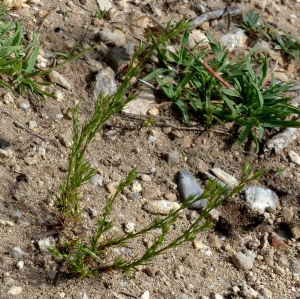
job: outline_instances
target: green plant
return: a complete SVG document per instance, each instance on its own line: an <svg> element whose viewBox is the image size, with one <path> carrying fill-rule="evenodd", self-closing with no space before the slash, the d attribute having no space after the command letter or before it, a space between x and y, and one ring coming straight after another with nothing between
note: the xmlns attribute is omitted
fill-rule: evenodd
<svg viewBox="0 0 300 299"><path fill-rule="evenodd" d="M140 74L146 60L156 48L155 44L149 48L141 45L133 57L124 80L114 95L105 95L101 93L95 105L94 112L90 120L79 127L77 115L79 111L80 104L73 111L73 144L69 156L68 172L66 180L61 187L61 194L57 199L56 204L59 214L59 218L62 228L66 228L76 230L76 235L72 240L68 239L57 248L48 249L55 255L64 260L71 275L83 278L90 275L94 275L106 270L119 270L129 274L133 273L136 266L149 264L156 257L164 253L168 250L194 240L199 232L211 226L211 222L205 219L211 210L217 207L244 187L245 183L257 179L261 176L262 170L252 175L252 170L249 165L245 165L240 184L232 190L222 187L215 181L209 181L206 188L200 197L191 196L183 203L179 209L170 211L166 217L158 217L143 228L135 232L116 235L111 232L115 222L109 219L112 208L122 190L133 182L136 177L136 169L132 170L127 176L125 180L120 183L112 197L108 198L102 215L97 218L97 227L90 237L80 231L80 219L81 211L79 207L79 188L96 173L89 162L85 160L85 154L88 147L95 135L106 120L123 109L128 102L135 98L135 94L128 91L131 84L132 78ZM177 237L170 240L171 236L170 230L176 222L181 212L194 202L203 198L208 198L207 207L203 210L193 224ZM159 228L162 232L142 255L136 254L134 257L127 259L118 254L114 255L112 248L119 246L128 246L130 242L141 237ZM186 24L182 21L176 24L169 22L168 26L169 30L162 33L158 38L159 44L164 45L166 41L180 33ZM75 220L76 225L71 227ZM140 56L138 63L134 64Z"/></svg>
<svg viewBox="0 0 300 299"><path fill-rule="evenodd" d="M103 20L107 12L106 10L101 10L103 11L96 11L96 16L99 20Z"/></svg>
<svg viewBox="0 0 300 299"><path fill-rule="evenodd" d="M32 41L28 43L24 38L24 33L20 24L18 21L7 21L6 18L7 12L5 11L3 6L0 6L0 76L1 74L0 85L8 89L14 93L18 93L22 96L26 90L37 95L42 99L46 96L54 98L52 94L45 92L42 87L51 83L36 79L41 78L49 73L53 70L58 68L65 64L70 62L86 54L94 49L96 45L74 56L75 49L66 57L66 61L44 71L35 70L36 61L40 50L40 45L38 42L38 35L34 34Z"/></svg>
<svg viewBox="0 0 300 299"><path fill-rule="evenodd" d="M227 51L215 42L207 31L207 36L209 40L210 49L203 47L196 53L196 49L202 44L196 45L194 49L195 55L203 60L207 60L210 67L214 69L216 73L221 74L223 79L230 84L232 88L225 86L200 63L186 49L189 38L189 32L185 31L182 36L178 52L174 53L169 48L157 42L153 37L152 41L156 48L162 67L158 68L144 78L144 82L155 78L161 88L169 99L180 108L185 122L189 123L189 112L192 108L197 115L204 116L207 124L212 126L216 123L233 121L241 127L238 144L243 144L249 136L253 139L258 150L258 141L263 135L265 128L274 127L299 127L299 122L293 121L286 121L285 117L293 113L300 113L300 109L292 106L287 103L290 98L284 94L290 87L289 83L277 84L273 77L268 87L266 83L271 76L268 72L268 61L266 57L261 61L252 61L251 57L254 52L255 48L245 57L235 57L229 60Z"/></svg>
<svg viewBox="0 0 300 299"><path fill-rule="evenodd" d="M243 189L245 184L250 181L259 179L263 172L261 171L254 173L247 163L243 170L243 175L241 179L241 183L231 191L226 187L219 186L217 181L209 181L203 193L200 197L191 196L176 210L171 210L167 216L155 218L150 224L136 232L126 234L118 236L108 233L114 226L114 220L107 221L107 219L116 200L118 195L124 188L132 183L136 176L135 170L131 171L125 180L120 183L114 196L107 200L105 209L103 215L98 217L97 228L89 239L85 238L83 234L78 236L75 240L66 243L60 248L50 248L49 250L58 257L64 259L67 263L69 272L72 276L76 276L81 278L92 275L96 275L106 270L116 270L123 271L129 275L133 274L137 266L146 265L150 264L154 258L165 253L166 251L182 245L185 243L194 241L198 233L211 227L211 222L206 219L210 211L221 205L229 198ZM125 258L121 255L116 255L113 262L109 263L105 257L108 255L113 256L112 248L119 246L130 246L129 242L146 235L157 229L161 229L162 233L155 239L150 247L141 255L136 254L133 258ZM187 208L194 202L207 197L208 201L207 207L203 209L196 220L182 233L177 237L170 239L170 229L176 222L182 211Z"/></svg>
<svg viewBox="0 0 300 299"><path fill-rule="evenodd" d="M259 24L259 14L255 13L253 9L250 9L247 13L243 15L243 20L240 26L248 32L252 37L255 36L264 38L273 44L275 50L282 50L286 54L291 56L295 59L299 59L300 43L300 39L287 32L283 30L278 30L269 24L265 22L263 24Z"/></svg>
<svg viewBox="0 0 300 299"><path fill-rule="evenodd" d="M58 199L56 205L60 214L62 225L70 218L77 218L81 215L78 206L79 201L78 190L84 184L95 174L95 170L91 168L90 164L84 160L85 153L90 143L101 126L110 118L117 113L122 111L126 104L135 98L136 94L128 92L132 79L141 73L143 65L149 56L155 49L155 44L148 48L140 44L139 48L133 56L132 61L129 65L125 78L115 94L111 95L105 95L101 93L95 105L94 112L92 118L79 129L77 116L80 106L79 104L73 111L73 144L69 155L68 168L68 172L66 181L62 186L62 190L61 195ZM185 26L185 22L180 22L176 24L169 22L168 26L172 28L172 32L167 32L159 36L159 41L162 45L168 40L179 33ZM138 63L135 62L141 57Z"/></svg>

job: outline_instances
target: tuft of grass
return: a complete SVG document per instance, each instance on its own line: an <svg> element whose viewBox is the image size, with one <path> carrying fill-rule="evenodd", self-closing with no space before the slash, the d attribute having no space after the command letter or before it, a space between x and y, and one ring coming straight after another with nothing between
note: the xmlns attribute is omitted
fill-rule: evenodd
<svg viewBox="0 0 300 299"><path fill-rule="evenodd" d="M5 6L0 6L0 81L0 85L8 89L12 92L22 95L27 91L35 94L42 100L46 97L50 97L55 98L55 96L44 91L43 87L51 84L40 79L53 70L58 68L65 64L70 62L83 56L94 49L96 45L76 55L75 54L75 49L67 55L63 55L67 58L63 63L57 65L44 71L35 70L35 66L41 45L38 42L38 35L34 33L31 42L27 42L24 38L24 33L20 23L17 21L7 21L7 15L8 11L5 10Z"/></svg>
<svg viewBox="0 0 300 299"><path fill-rule="evenodd" d="M200 117L204 117L207 125L212 126L217 123L234 122L240 127L238 145L243 145L250 136L254 142L257 148L266 128L275 127L299 127L300 122L284 120L292 113L300 114L300 109L288 104L290 98L284 93L291 87L289 83L276 84L272 73L268 73L268 60L266 56L261 60L251 60L255 48L245 57L236 56L231 59L227 58L229 53L213 40L212 36L207 32L210 48L204 47L199 43L194 47L193 52L200 60L207 61L209 66L227 82L233 87L222 86L220 81L207 70L187 49L189 37L189 33L187 29L182 35L178 51L174 52L154 38L151 39L156 48L161 65L142 80L147 81L155 79L167 97L181 110L185 122L188 123L191 110ZM271 82L268 82L271 77Z"/></svg>
<svg viewBox="0 0 300 299"><path fill-rule="evenodd" d="M243 15L243 20L240 26L248 32L252 37L255 36L258 38L263 38L272 44L275 50L281 50L287 55L295 59L299 59L300 45L300 39L287 32L283 30L278 30L271 25L265 22L263 24L259 24L259 14L255 13L253 9L250 9L247 13Z"/></svg>

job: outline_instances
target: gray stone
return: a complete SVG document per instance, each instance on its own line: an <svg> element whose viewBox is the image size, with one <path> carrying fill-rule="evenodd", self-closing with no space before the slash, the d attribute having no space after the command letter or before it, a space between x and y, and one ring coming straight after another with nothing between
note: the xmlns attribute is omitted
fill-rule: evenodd
<svg viewBox="0 0 300 299"><path fill-rule="evenodd" d="M44 255L49 254L51 254L48 249L50 247L55 247L55 241L53 237L51 235L50 237L44 238L40 240L38 240L38 243L37 241L39 248L40 252Z"/></svg>
<svg viewBox="0 0 300 299"><path fill-rule="evenodd" d="M97 3L100 11L107 11L111 9L112 7L112 1L108 0L97 0Z"/></svg>
<svg viewBox="0 0 300 299"><path fill-rule="evenodd" d="M189 297L188 296L184 294L181 294L176 298L181 299L189 299Z"/></svg>
<svg viewBox="0 0 300 299"><path fill-rule="evenodd" d="M274 209L275 210L279 205L279 201L278 197L272 190L260 187L254 186L252 186L245 189L244 188L245 198L246 202L249 204L252 210L255 210L261 213L265 212L266 208L270 207Z"/></svg>
<svg viewBox="0 0 300 299"><path fill-rule="evenodd" d="M219 168L214 168L211 170L215 176L231 188L232 188L236 187L239 183L236 178L227 173L221 169Z"/></svg>
<svg viewBox="0 0 300 299"><path fill-rule="evenodd" d="M99 32L99 37L102 42L112 46L116 46L118 47L124 44L126 40L125 37L125 35L120 31L116 31L112 32L107 30L104 30Z"/></svg>
<svg viewBox="0 0 300 299"><path fill-rule="evenodd" d="M289 146L289 144L298 138L299 138L300 134L300 130L297 128L286 128L288 129L284 129L283 131L276 135L267 142L267 148L271 150L272 149L274 149L276 154L280 153L283 149ZM300 118L298 118L297 121L300 121Z"/></svg>
<svg viewBox="0 0 300 299"><path fill-rule="evenodd" d="M146 174L142 174L140 178L141 181L145 183L150 183L152 179L151 178L150 176Z"/></svg>
<svg viewBox="0 0 300 299"><path fill-rule="evenodd" d="M30 108L30 104L27 99L21 98L23 97L20 97L16 98L14 102L15 102L15 103L18 107L23 109L26 110L29 108Z"/></svg>
<svg viewBox="0 0 300 299"><path fill-rule="evenodd" d="M48 79L51 80L49 81L60 86L68 90L72 89L71 88L70 84L67 81L62 75L55 71L51 71L48 75Z"/></svg>
<svg viewBox="0 0 300 299"><path fill-rule="evenodd" d="M97 185L101 186L103 185L103 181L104 179L100 174L96 174L90 178L90 183L95 186L99 186Z"/></svg>
<svg viewBox="0 0 300 299"><path fill-rule="evenodd" d="M67 148L71 148L73 144L73 137L71 133L70 132L66 132L64 133L60 133L57 137L58 141L59 140L61 144L62 145Z"/></svg>
<svg viewBox="0 0 300 299"><path fill-rule="evenodd" d="M186 170L181 170L183 171L179 171L177 176L178 180L178 188L181 198L183 202L187 200L189 196L193 195L197 196L195 198L200 196L203 192L199 185L198 184L194 176L190 172ZM188 207L191 209L197 209L206 207L206 199L202 199L195 202Z"/></svg>
<svg viewBox="0 0 300 299"><path fill-rule="evenodd" d="M127 233L131 233L135 230L135 226L136 224L132 222L128 222L124 224L124 231Z"/></svg>
<svg viewBox="0 0 300 299"><path fill-rule="evenodd" d="M112 141L116 140L117 137L119 133L117 132L119 131L114 130L110 130L106 132L105 132L103 136L106 140L110 140Z"/></svg>
<svg viewBox="0 0 300 299"><path fill-rule="evenodd" d="M300 157L297 153L292 150L291 149L288 153L288 155L289 157L292 162L298 165L300 165Z"/></svg>
<svg viewBox="0 0 300 299"><path fill-rule="evenodd" d="M104 95L112 94L116 93L117 89L117 87L115 79L115 74L113 70L109 67L101 69L98 73L97 73L93 90L93 94L94 98L98 98L100 94L100 92L104 92Z"/></svg>
<svg viewBox="0 0 300 299"><path fill-rule="evenodd" d="M252 269L254 261L256 254L253 252L249 250L245 250L245 253L239 252L236 253L231 256L231 259L233 263L238 269L246 271Z"/></svg>
<svg viewBox="0 0 300 299"><path fill-rule="evenodd" d="M247 42L248 37L246 36L245 31L239 28L235 28L235 29L233 32L226 34L221 35L221 37L219 39L220 44L222 45L230 51L234 49L235 48L245 47Z"/></svg>
<svg viewBox="0 0 300 299"><path fill-rule="evenodd" d="M87 209L87 211L89 215L92 219L97 217L98 215L98 214L97 210L90 207Z"/></svg>
<svg viewBox="0 0 300 299"><path fill-rule="evenodd" d="M11 252L11 256L14 258L20 258L23 254L23 253L22 249L18 246L15 247L14 246Z"/></svg>
<svg viewBox="0 0 300 299"><path fill-rule="evenodd" d="M175 151L170 151L172 152L167 153L166 157L167 159L167 161L169 165L173 165L178 164L180 160L179 159L179 152Z"/></svg>
<svg viewBox="0 0 300 299"><path fill-rule="evenodd" d="M117 248L113 248L113 251L117 254L122 254L127 255L131 257L135 256L134 255L133 251L129 248L125 247L121 247Z"/></svg>
<svg viewBox="0 0 300 299"><path fill-rule="evenodd" d="M154 107L157 104L155 96L152 89L148 88L144 88L138 95L136 99L128 103L124 109L123 108L123 112L128 113L143 115L147 115L148 111Z"/></svg>
<svg viewBox="0 0 300 299"><path fill-rule="evenodd" d="M132 44L126 44L119 47L114 48L109 51L106 59L108 66L109 66L117 73L119 72L130 63L132 56L134 52L134 45Z"/></svg>
<svg viewBox="0 0 300 299"><path fill-rule="evenodd" d="M18 286L11 286L7 291L7 295L11 295L16 296L22 293L22 287Z"/></svg>
<svg viewBox="0 0 300 299"><path fill-rule="evenodd" d="M180 206L179 204L175 202L171 202L166 200L156 200L158 201L152 200L154 201L150 201L143 206L143 209L151 214L160 215L167 215L171 210L180 208Z"/></svg>
<svg viewBox="0 0 300 299"><path fill-rule="evenodd" d="M141 198L141 194L137 192L132 192L130 191L126 193L126 197L130 200L136 201L137 200Z"/></svg>

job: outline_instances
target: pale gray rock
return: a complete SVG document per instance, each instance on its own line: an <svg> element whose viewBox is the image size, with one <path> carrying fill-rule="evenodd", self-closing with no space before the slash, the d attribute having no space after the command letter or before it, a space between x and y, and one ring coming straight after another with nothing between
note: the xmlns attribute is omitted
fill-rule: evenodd
<svg viewBox="0 0 300 299"><path fill-rule="evenodd" d="M297 153L292 150L291 149L288 153L288 155L289 157L292 162L298 165L300 165L300 157Z"/></svg>
<svg viewBox="0 0 300 299"><path fill-rule="evenodd" d="M103 185L103 181L104 179L100 174L96 174L90 178L90 183L95 186L101 186Z"/></svg>
<svg viewBox="0 0 300 299"><path fill-rule="evenodd" d="M16 246L12 248L11 252L11 256L14 258L19 258L23 255L23 251L22 250L19 246Z"/></svg>
<svg viewBox="0 0 300 299"><path fill-rule="evenodd" d="M124 231L127 233L132 233L135 229L136 224L132 222L128 222L124 224Z"/></svg>
<svg viewBox="0 0 300 299"><path fill-rule="evenodd" d="M271 208L275 210L279 205L279 201L278 197L272 190L260 187L254 186L252 186L245 189L244 188L245 198L246 202L249 204L252 210L255 210L261 213L265 212L266 208Z"/></svg>
<svg viewBox="0 0 300 299"><path fill-rule="evenodd" d="M230 51L234 49L235 48L245 47L246 46L248 37L246 36L245 31L239 28L235 28L233 32L221 35L221 36L219 39L220 44Z"/></svg>
<svg viewBox="0 0 300 299"><path fill-rule="evenodd" d="M256 255L255 253L249 250L245 250L245 253L240 252L234 253L231 257L231 259L233 263L238 269L246 271L252 269L253 265Z"/></svg>
<svg viewBox="0 0 300 299"><path fill-rule="evenodd" d="M227 173L221 169L219 168L214 168L211 170L215 176L231 188L232 188L236 187L239 183L236 178Z"/></svg>
<svg viewBox="0 0 300 299"><path fill-rule="evenodd" d="M143 115L147 115L148 111L154 107L157 104L155 96L152 89L148 88L144 88L138 95L136 99L128 103L124 109L123 108L123 112L128 113Z"/></svg>
<svg viewBox="0 0 300 299"><path fill-rule="evenodd" d="M97 217L98 215L98 213L96 209L89 207L87 210L88 213L91 219L93 219Z"/></svg>
<svg viewBox="0 0 300 299"><path fill-rule="evenodd" d="M11 295L16 296L22 293L22 287L18 286L11 286L7 291L7 295Z"/></svg>
<svg viewBox="0 0 300 299"><path fill-rule="evenodd" d="M178 172L177 176L178 182L178 188L181 198L182 202L186 201L189 196L194 195L197 197L201 196L203 192L199 185L198 184L194 176L190 172L186 170L183 170ZM206 203L206 199L202 199L195 202L188 207L191 209L197 209L206 207L207 201Z"/></svg>
<svg viewBox="0 0 300 299"><path fill-rule="evenodd" d="M122 254L127 255L133 257L134 255L133 251L129 248L125 247L119 247L117 248L113 248L113 251L117 254Z"/></svg>
<svg viewBox="0 0 300 299"><path fill-rule="evenodd" d="M26 110L30 108L30 104L28 100L21 97L19 97L14 100L15 103L18 107L23 109Z"/></svg>
<svg viewBox="0 0 300 299"><path fill-rule="evenodd" d="M179 152L175 151L170 151L172 152L167 153L166 158L167 158L167 162L169 165L173 165L178 164L180 160L179 157Z"/></svg>
<svg viewBox="0 0 300 299"><path fill-rule="evenodd" d="M134 53L134 45L132 44L126 44L119 47L114 48L109 51L106 59L108 66L109 66L117 73L119 72L130 63L132 56Z"/></svg>
<svg viewBox="0 0 300 299"><path fill-rule="evenodd" d="M100 11L107 11L111 9L112 7L112 1L108 0L97 0L97 3Z"/></svg>
<svg viewBox="0 0 300 299"><path fill-rule="evenodd" d="M71 133L70 132L66 132L64 133L60 133L57 137L58 141L59 140L61 144L62 145L67 148L71 148L73 144L73 137Z"/></svg>
<svg viewBox="0 0 300 299"><path fill-rule="evenodd" d="M100 92L102 92L106 95L111 94L115 94L117 90L117 87L115 79L115 74L113 70L109 67L101 69L98 73L97 73L93 90L93 94L94 98L98 98L100 94Z"/></svg>
<svg viewBox="0 0 300 299"><path fill-rule="evenodd" d="M67 81L62 75L55 71L51 71L48 75L48 79L51 80L49 81L60 86L68 90L72 89L71 88L70 84Z"/></svg>
<svg viewBox="0 0 300 299"><path fill-rule="evenodd" d="M112 32L107 30L104 30L99 32L99 37L102 42L107 44L108 45L114 46L118 47L125 43L126 39L125 40L125 35L120 31L116 31Z"/></svg>
<svg viewBox="0 0 300 299"><path fill-rule="evenodd" d="M267 143L267 147L269 150L274 149L276 154L280 153L283 149L289 146L289 144L298 138L299 138L300 134L300 130L297 128L289 128L285 129L281 132L270 139ZM298 118L297 121L300 121L300 118Z"/></svg>
<svg viewBox="0 0 300 299"><path fill-rule="evenodd" d="M154 201L150 201L143 206L143 209L149 213L151 214L160 215L167 215L171 210L175 209L175 210L180 208L180 204L179 204L175 202L171 202L167 200L152 200Z"/></svg>
<svg viewBox="0 0 300 299"><path fill-rule="evenodd" d="M44 255L51 254L48 249L50 247L55 247L55 241L53 237L51 235L50 237L44 238L40 240L38 240L38 243L37 241L39 248L40 252Z"/></svg>

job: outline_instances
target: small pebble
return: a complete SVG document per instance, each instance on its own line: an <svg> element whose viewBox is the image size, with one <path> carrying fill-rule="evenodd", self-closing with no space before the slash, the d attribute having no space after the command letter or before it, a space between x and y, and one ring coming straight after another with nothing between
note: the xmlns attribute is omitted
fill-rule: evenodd
<svg viewBox="0 0 300 299"><path fill-rule="evenodd" d="M72 89L71 88L70 84L67 81L62 75L55 71L51 71L48 75L49 81L60 86L68 90Z"/></svg>
<svg viewBox="0 0 300 299"><path fill-rule="evenodd" d="M38 240L38 244L40 252L44 255L46 255L51 254L48 249L50 247L55 247L55 241L53 237L52 236Z"/></svg>
<svg viewBox="0 0 300 299"><path fill-rule="evenodd" d="M167 155L167 161L169 165L174 165L179 163L179 153L176 151L171 151L173 152L169 152Z"/></svg>
<svg viewBox="0 0 300 299"><path fill-rule="evenodd" d="M103 182L104 178L99 174L96 174L90 178L90 181L92 185L97 186L99 185L100 186L104 185L103 184Z"/></svg>
<svg viewBox="0 0 300 299"><path fill-rule="evenodd" d="M219 294L214 292L210 294L210 299L224 299L222 298L224 297Z"/></svg>
<svg viewBox="0 0 300 299"><path fill-rule="evenodd" d="M124 231L127 233L132 233L135 229L135 223L131 222L126 222L128 223L125 223L124 227Z"/></svg>
<svg viewBox="0 0 300 299"><path fill-rule="evenodd" d="M13 248L11 252L11 256L14 258L18 258L17 259L21 257L23 254L23 253L22 249L18 246L17 246Z"/></svg>
<svg viewBox="0 0 300 299"><path fill-rule="evenodd" d="M292 150L291 149L288 153L288 155L289 157L292 162L298 165L300 165L300 157L297 153Z"/></svg>
<svg viewBox="0 0 300 299"><path fill-rule="evenodd" d="M12 286L8 289L7 293L8 295L12 295L14 296L18 295L22 293L22 287L18 286Z"/></svg>
<svg viewBox="0 0 300 299"><path fill-rule="evenodd" d="M181 198L183 202L187 200L189 196L194 195L197 197L201 196L203 192L199 185L198 184L194 176L190 172L186 170L183 170L178 172L178 188ZM202 199L195 202L188 207L192 209L197 209L202 208L206 206L206 199Z"/></svg>
<svg viewBox="0 0 300 299"><path fill-rule="evenodd" d="M24 261L18 261L16 265L16 267L20 270L22 270L24 267Z"/></svg>
<svg viewBox="0 0 300 299"><path fill-rule="evenodd" d="M151 214L160 215L166 215L173 209L179 209L180 207L180 205L179 204L175 202L171 202L166 200L156 200L158 201L152 200L154 201L150 201L143 206L143 209Z"/></svg>
<svg viewBox="0 0 300 299"><path fill-rule="evenodd" d="M156 141L156 137L151 135L148 137L148 141L151 142L155 142Z"/></svg>
<svg viewBox="0 0 300 299"><path fill-rule="evenodd" d="M152 182L150 181L152 180L150 176L146 174L142 174L140 178L141 180L142 181L146 183Z"/></svg>

